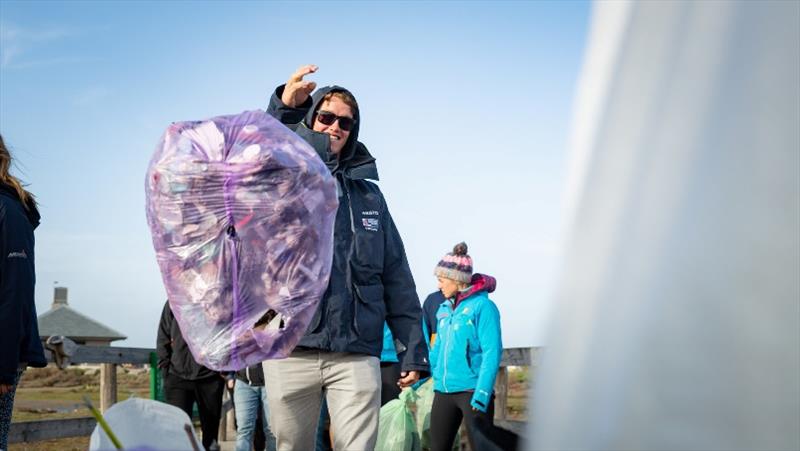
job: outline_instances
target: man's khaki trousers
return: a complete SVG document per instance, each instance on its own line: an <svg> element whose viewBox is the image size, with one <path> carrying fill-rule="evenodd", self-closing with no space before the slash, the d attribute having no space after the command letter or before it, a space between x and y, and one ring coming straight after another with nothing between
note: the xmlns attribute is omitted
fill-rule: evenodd
<svg viewBox="0 0 800 451"><path fill-rule="evenodd" d="M276 438L278 451L310 451L315 449L317 424L319 419L322 396L326 396L333 434L333 444L336 451L368 451L374 450L377 438L380 403L380 371L379 358L360 354L340 353L304 349L295 351L286 359L264 361L263 366L269 408L269 425Z"/></svg>

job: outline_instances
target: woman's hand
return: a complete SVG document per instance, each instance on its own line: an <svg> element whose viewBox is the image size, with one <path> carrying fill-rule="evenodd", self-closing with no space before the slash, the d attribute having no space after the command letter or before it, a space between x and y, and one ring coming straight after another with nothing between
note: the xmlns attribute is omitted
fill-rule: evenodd
<svg viewBox="0 0 800 451"><path fill-rule="evenodd" d="M412 385L418 381L420 376L418 371L411 371L409 372L401 372L401 377L398 381L397 384L399 387L404 388Z"/></svg>
<svg viewBox="0 0 800 451"><path fill-rule="evenodd" d="M14 387L13 385L5 384L0 384L0 394L4 395L13 391Z"/></svg>
<svg viewBox="0 0 800 451"><path fill-rule="evenodd" d="M290 77L286 83L280 100L288 107L293 108L303 104L310 95L312 91L316 88L316 83L311 81L304 81L303 77L318 70L318 66L314 65L304 65L297 69Z"/></svg>

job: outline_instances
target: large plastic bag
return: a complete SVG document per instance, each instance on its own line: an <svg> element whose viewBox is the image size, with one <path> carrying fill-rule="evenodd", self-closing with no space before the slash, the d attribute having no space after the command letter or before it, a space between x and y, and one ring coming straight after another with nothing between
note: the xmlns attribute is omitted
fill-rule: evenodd
<svg viewBox="0 0 800 451"><path fill-rule="evenodd" d="M417 397L415 391L411 389L405 389L400 393L399 398L388 402L380 409L378 438L375 449L383 451L420 451L420 441L411 408Z"/></svg>
<svg viewBox="0 0 800 451"><path fill-rule="evenodd" d="M222 116L203 121L173 123L166 131L151 160L146 177L147 216L159 265L171 307L190 350L199 363L216 370L237 370L264 360L288 355L305 332L328 282L333 252L333 222L338 204L335 181L327 168L308 144L279 122L262 111L252 111L232 116Z"/></svg>
<svg viewBox="0 0 800 451"><path fill-rule="evenodd" d="M430 449L430 419L433 400L434 396L433 385L433 378L429 378L424 383L417 387L415 391L417 396L415 414L417 431L419 436L422 449Z"/></svg>
<svg viewBox="0 0 800 451"><path fill-rule="evenodd" d="M190 418L184 411L177 407L157 401L138 398L131 398L125 401L115 404L108 409L103 415L111 430L125 449L172 450L193 450L192 442L184 426L192 424ZM89 450L113 450L117 449L98 423L91 435L89 446ZM193 428L189 428L196 444L200 442Z"/></svg>

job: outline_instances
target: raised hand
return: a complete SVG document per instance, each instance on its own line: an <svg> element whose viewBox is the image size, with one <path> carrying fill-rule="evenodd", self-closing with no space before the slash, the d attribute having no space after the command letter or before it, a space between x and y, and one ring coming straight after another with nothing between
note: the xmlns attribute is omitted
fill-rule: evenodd
<svg viewBox="0 0 800 451"><path fill-rule="evenodd" d="M294 108L304 103L311 93L316 87L316 83L312 81L304 81L303 77L318 70L318 66L314 65L304 65L299 68L291 75L286 83L281 99L284 104L289 107Z"/></svg>

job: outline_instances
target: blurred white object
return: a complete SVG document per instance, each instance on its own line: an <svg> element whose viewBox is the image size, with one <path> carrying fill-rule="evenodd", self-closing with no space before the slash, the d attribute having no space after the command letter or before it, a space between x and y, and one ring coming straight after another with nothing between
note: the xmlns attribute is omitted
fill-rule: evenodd
<svg viewBox="0 0 800 451"><path fill-rule="evenodd" d="M135 398L132 398L114 405L105 412L103 416L122 445L126 449L171 450L193 450L188 434L184 428L186 424L191 424L191 420L183 410L174 406L154 400ZM114 445L98 424L91 435L89 450L115 450ZM194 439L199 445L200 441L195 435Z"/></svg>
<svg viewBox="0 0 800 451"><path fill-rule="evenodd" d="M571 229L558 293L557 313L533 396L533 417L529 432L534 450L800 450L800 2L673 2L595 2L588 47L576 101L568 198Z"/></svg>

